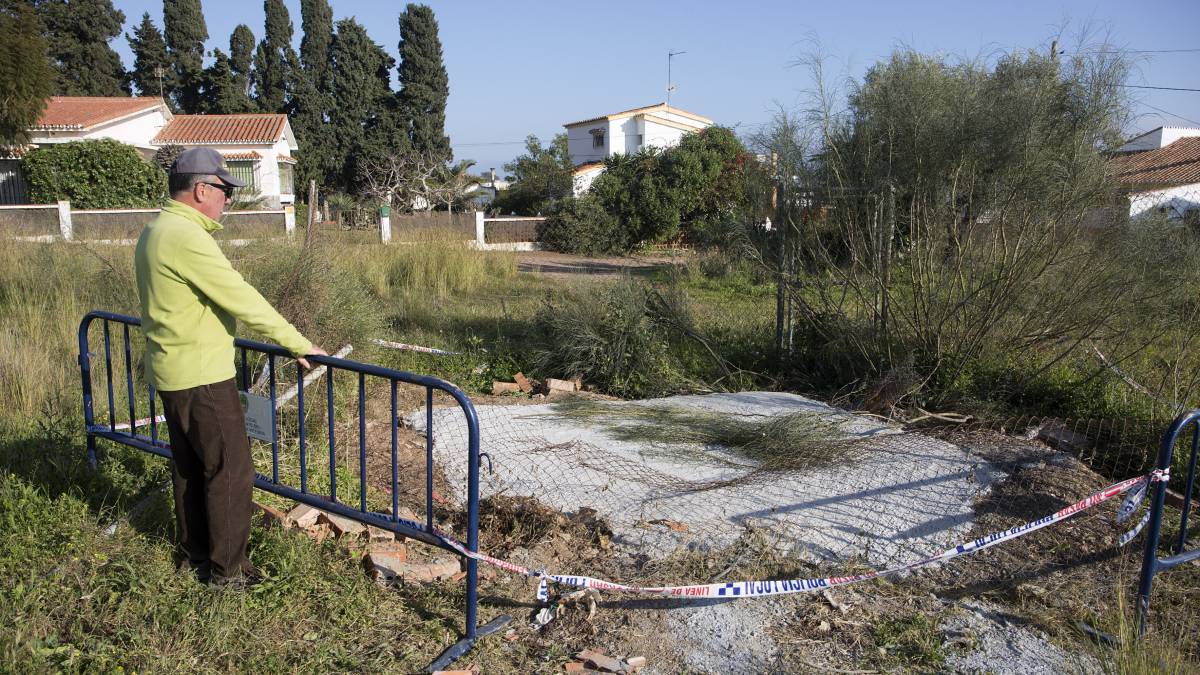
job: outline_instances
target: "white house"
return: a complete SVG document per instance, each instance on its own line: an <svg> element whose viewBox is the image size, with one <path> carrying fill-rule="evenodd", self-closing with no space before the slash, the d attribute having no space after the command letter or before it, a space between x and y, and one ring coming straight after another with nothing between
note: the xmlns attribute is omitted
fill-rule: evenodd
<svg viewBox="0 0 1200 675"><path fill-rule="evenodd" d="M576 169L574 175L575 194L580 195L589 189L592 182L604 169L603 160L617 154L631 154L648 147L666 148L677 144L685 134L702 130L715 124L712 120L663 103L587 119L566 124L569 154Z"/></svg>
<svg viewBox="0 0 1200 675"><path fill-rule="evenodd" d="M162 99L157 97L55 97L50 99L37 124L29 130L30 142L25 148L9 148L0 153L0 203L21 203L28 199L18 162L27 148L90 139L112 139L133 146L148 160L163 145L174 144L186 147L209 146L224 155L232 173L248 182L244 194L262 196L267 207L276 208L295 201L293 173L297 144L287 116L282 114L173 115Z"/></svg>
<svg viewBox="0 0 1200 675"><path fill-rule="evenodd" d="M215 148L224 156L232 174L247 182L245 194L256 194L264 198L267 206L273 209L295 201L293 152L298 146L286 114L233 114L229 115L176 115L152 140L156 146L172 144L187 147L207 146Z"/></svg>
<svg viewBox="0 0 1200 675"><path fill-rule="evenodd" d="M1110 160L1110 172L1128 193L1130 218L1158 215L1174 220L1200 217L1200 129L1181 127L1161 127L1136 137L1118 149Z"/></svg>

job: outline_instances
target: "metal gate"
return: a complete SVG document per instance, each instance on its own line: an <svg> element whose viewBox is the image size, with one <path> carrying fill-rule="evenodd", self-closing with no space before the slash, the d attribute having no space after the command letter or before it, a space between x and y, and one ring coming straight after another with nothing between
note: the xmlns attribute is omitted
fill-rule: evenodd
<svg viewBox="0 0 1200 675"><path fill-rule="evenodd" d="M467 550L478 552L480 440L477 415L471 400L453 384L436 378L333 357L309 356L307 360L327 368L326 398L330 479L328 496L310 491L307 450L309 430L305 428L305 385L303 369L296 363L295 378L300 475L298 488L280 480L280 444L276 402L279 377L275 359L291 359L291 354L279 346L237 338L235 343L240 359L240 384L243 391L250 390L249 353L264 356L270 406L271 475L256 474L255 487L362 523L436 546L466 559L465 636L445 651L431 666L431 670L441 669L470 650L476 639L496 631L512 619L505 614L482 626L477 626L477 560L461 555L433 525L434 434L433 405L435 390L449 396L462 412L468 433ZM171 459L170 441L159 438L154 387L147 384L149 418L139 420L130 329L141 326L138 318L102 311L92 311L83 318L78 333L84 416L89 461L95 466L97 439L104 439ZM399 471L397 455L399 421L397 393L400 383L424 387L426 419L425 519L424 523L399 518ZM366 432L366 385L370 377L390 384L391 514L372 512L367 509ZM359 497L357 506L338 501L334 429L335 401L334 373L338 371L356 374L358 422ZM97 423L91 361L102 355L91 351L89 336L94 322L101 322L107 423ZM114 388L113 326L122 333L118 360L124 364L125 391ZM117 397L126 405L117 410ZM137 431L148 427L148 436ZM128 414L128 422L116 418Z"/></svg>

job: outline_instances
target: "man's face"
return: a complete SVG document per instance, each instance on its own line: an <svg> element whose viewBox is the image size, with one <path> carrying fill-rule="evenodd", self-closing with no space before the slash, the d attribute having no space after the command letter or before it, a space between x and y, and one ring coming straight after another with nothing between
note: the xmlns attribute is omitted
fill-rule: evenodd
<svg viewBox="0 0 1200 675"><path fill-rule="evenodd" d="M231 201L233 187L224 184L217 176L207 176L204 181L196 183L193 187L193 195L199 211L213 220L219 219L223 212L225 205Z"/></svg>

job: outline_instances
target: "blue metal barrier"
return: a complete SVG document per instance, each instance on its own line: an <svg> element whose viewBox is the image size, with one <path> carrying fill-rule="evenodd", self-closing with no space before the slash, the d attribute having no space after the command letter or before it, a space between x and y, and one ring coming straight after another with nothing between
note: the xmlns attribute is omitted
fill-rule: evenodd
<svg viewBox="0 0 1200 675"><path fill-rule="evenodd" d="M1177 416L1162 438L1156 469L1160 470L1171 470L1175 446L1188 427L1192 427L1191 451L1186 479L1183 484L1183 495L1182 512L1178 535L1174 545L1175 554L1164 558L1158 555L1159 542L1169 480L1155 483L1138 597L1139 633L1144 632L1149 611L1150 597L1154 576L1159 573L1194 560L1200 560L1200 549L1184 550L1187 543L1187 531L1192 499L1195 488L1198 455L1200 451L1200 409Z"/></svg>
<svg viewBox="0 0 1200 675"><path fill-rule="evenodd" d="M291 358L291 354L279 346L237 338L235 345L240 352L241 390L249 391L248 351L266 355L271 409L271 477L256 473L255 486L268 492L459 554L435 534L433 526L433 430L432 407L434 389L450 395L463 412L468 427L467 549L478 552L480 441L477 414L469 398L455 386L441 379L328 356L307 356L309 362L326 366L330 486L329 498L308 491L303 369L296 364L300 489L279 482L279 437L276 412L277 358ZM171 459L170 443L159 439L155 419L155 390L149 385L149 425L138 425L129 327L141 325L139 318L101 311L91 311L81 321L78 336L88 460L95 467L97 439L104 439ZM424 524L409 524L398 517L399 493L397 388L400 382L424 387L426 408L426 516ZM367 376L390 382L391 472L392 516L367 511L365 394ZM334 375L337 370L357 373L357 407L359 418L359 503L357 508L338 502L334 426ZM495 632L512 619L505 614L482 626L477 626L477 560L466 558L466 584L465 637L445 651L429 668L438 671L469 651L479 637ZM108 424L97 424L93 408L93 389L89 333L93 321L102 320L108 411ZM117 427L114 391L110 324L122 325L129 422L128 430ZM149 426L150 436L138 434L138 426Z"/></svg>

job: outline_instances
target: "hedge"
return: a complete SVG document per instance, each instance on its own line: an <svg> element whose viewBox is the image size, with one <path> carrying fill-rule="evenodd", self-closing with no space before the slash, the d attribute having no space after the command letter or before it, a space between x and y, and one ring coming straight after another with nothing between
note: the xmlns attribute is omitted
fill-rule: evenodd
<svg viewBox="0 0 1200 675"><path fill-rule="evenodd" d="M144 160L133 147L113 140L105 139L45 145L28 153L23 160L23 167L28 182L31 201L35 203L51 203L66 199L76 208L130 208L161 206L167 195L166 174L156 166Z"/></svg>

